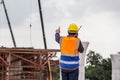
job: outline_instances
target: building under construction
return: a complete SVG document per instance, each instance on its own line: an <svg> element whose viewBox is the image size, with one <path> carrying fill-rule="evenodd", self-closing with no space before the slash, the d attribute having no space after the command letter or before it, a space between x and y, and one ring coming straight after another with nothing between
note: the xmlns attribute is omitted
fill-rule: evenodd
<svg viewBox="0 0 120 80"><path fill-rule="evenodd" d="M41 49L25 48L9 48L1 47L0 50L0 80L56 80L54 79L50 79L55 75L54 72L57 68L58 70L58 61L54 61L51 59L55 57L57 52L59 52L59 50L55 50L49 49L51 50L46 49L48 50Z"/></svg>

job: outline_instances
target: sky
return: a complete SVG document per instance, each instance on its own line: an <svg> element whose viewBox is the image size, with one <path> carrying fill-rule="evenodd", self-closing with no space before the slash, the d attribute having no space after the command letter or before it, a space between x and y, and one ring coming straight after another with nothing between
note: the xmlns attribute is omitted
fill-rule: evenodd
<svg viewBox="0 0 120 80"><path fill-rule="evenodd" d="M59 45L55 41L55 31L59 26L61 31L60 35L62 36L67 35L67 30L68 26L70 23L74 23L78 25L78 28L81 24L83 26L82 27L79 32L79 37L82 41L86 41L90 43L87 50L92 50L96 52L97 53L101 54L101 56L106 57L104 58L110 57L111 54L115 54L120 51L120 35L119 37L120 31L120 0L41 0L42 11L45 30L45 34L47 43L47 48L50 49L59 49ZM40 48L44 49L44 46L42 34L40 17L39 13L38 0L4 0L7 10L8 14L11 24L17 47L32 47L40 49ZM10 33L6 18L2 4L0 4L0 46L9 47L13 47L12 39ZM30 28L29 24L30 25L31 23L32 27Z"/></svg>

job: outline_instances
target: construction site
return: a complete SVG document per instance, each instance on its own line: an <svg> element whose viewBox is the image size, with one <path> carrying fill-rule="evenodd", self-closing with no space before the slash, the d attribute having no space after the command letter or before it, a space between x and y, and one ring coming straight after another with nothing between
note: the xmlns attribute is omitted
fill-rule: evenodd
<svg viewBox="0 0 120 80"><path fill-rule="evenodd" d="M36 49L33 47L17 47L17 46L13 32L10 20L8 14L6 6L4 0L2 0L1 3L3 5L4 11L8 25L12 41L13 45L13 47L7 47L1 46L0 49L0 80L61 80L61 75L59 65L59 59L54 60L57 56L57 52L58 54L60 51L60 49L47 49L46 37L45 34L43 18L42 13L40 0L38 0L39 13L40 17L40 21L42 30L41 32L42 32L44 47L44 49ZM85 76L85 71L84 67L85 63L85 54L84 54L79 57L82 57L79 63L81 63L81 67L80 65L79 70L82 72L80 72L79 76L81 80L84 80ZM84 47L84 52L82 53L86 53L86 50L88 46L89 42L82 42ZM30 23L30 27L31 29L31 25Z"/></svg>
<svg viewBox="0 0 120 80"><path fill-rule="evenodd" d="M57 75L53 74L59 69L59 61L57 60L53 60L57 53L58 52L61 50L57 49L47 49L46 41L45 37L44 28L43 19L42 15L41 6L40 0L38 0L39 10L40 14L40 18L42 27L43 38L44 42L44 49L35 49L32 47L17 47L14 35L12 29L9 17L7 11L6 6L4 0L2 0L1 3L3 6L5 13L9 28L10 32L14 47L10 48L9 47L5 47L1 46L0 49L0 80L56 80L56 79L52 77Z"/></svg>
<svg viewBox="0 0 120 80"><path fill-rule="evenodd" d="M58 50L55 46L55 49L53 48L48 49L47 42L48 37L47 39L45 32L44 22L42 10L41 5L41 0L36 0L37 4L38 12L37 10L38 14L37 18L41 19L39 20L41 21L37 23L41 25L37 25L41 30L39 31L39 28L33 30L37 30L43 35L37 34L33 35L43 37L39 39L43 39L40 43L36 43L45 47L43 48L36 48L31 46L25 47L18 47L18 44L16 44L16 40L13 31L15 29L11 28L13 27L11 24L11 20L8 14L6 4L4 3L8 2L4 0L0 0L0 5L1 5L5 16L3 16L7 22L8 23L4 23L5 21L2 23L7 24L10 36L10 38L12 42L12 47L6 46L5 45L0 43L0 80L62 80L61 76L61 72L60 65L59 67L60 62L58 58L58 54L59 54L61 50L58 47ZM78 23L83 21L83 23L84 25L89 27L89 29L85 29L84 27L84 33L86 33L84 38L89 40L89 37L92 44L94 47L94 49L98 47L102 50L101 48L104 48L104 44L103 43L101 44L101 40L103 37L106 32L102 32L103 30L99 30L98 27L96 27L100 24L97 23L99 22L103 25L101 25L100 25L100 29L102 29L102 26L106 27L101 23L108 21L108 20L110 16L107 17L106 21L105 21L102 19L100 19L103 21L99 21L97 22L98 18L100 18L102 16L98 15L100 17L94 16L93 16L94 11L93 12L92 11L90 12L89 7L94 4L88 5L91 2L87 1L86 3L88 4L84 4L85 1L80 2L80 3L76 5L74 2L76 0L70 1L69 2L71 3L67 4L67 2L63 4L64 1L58 1L58 3L58 4L55 4L54 0L50 0L52 1L45 4L44 7L50 3L50 5L46 8L50 7L50 9L52 9L56 8L55 10L50 12L48 17L46 18L50 18L50 20L48 20L51 24L55 23L55 25L57 24L55 20L57 19L53 19L53 23L50 22L51 19L51 12L53 15L52 19L59 16L58 21L63 21L59 19L65 19L61 17L65 16L65 18L71 17L65 20L71 21L68 19L74 19L77 21L77 17L73 18L73 15L77 15L77 16L80 15L78 22ZM83 44L84 49L83 54L79 54L79 59L81 59L77 62L81 65L78 68L79 71L78 80L97 80L95 79L86 79L85 72L85 66L86 54L89 43L88 41L84 41L80 42ZM112 66L112 76L111 74L112 80L120 80L120 54L111 54ZM32 35L31 30L32 24L31 22L29 26L30 30L30 40L32 39ZM47 29L51 28L51 29L55 34L55 30L52 28L50 27ZM49 45L54 45L54 47L57 43L55 44L49 43ZM100 44L102 45L97 46L93 44L95 43L96 44ZM24 12L20 12L18 16L22 15L20 14L23 13L24 15ZM49 36L55 36L51 33L50 32ZM23 33L22 35L22 40L25 37ZM68 6L65 10L64 7L66 5ZM95 41L98 37L99 42ZM47 11L49 11L49 9L43 8ZM91 18L89 13L91 13L92 13L92 16ZM99 31L100 31L101 36L98 35ZM93 10L94 10L94 8L94 6L93 6L91 10ZM78 11L78 9L75 9L79 7L81 7ZM112 45L111 42L115 42L113 41L111 41L110 44L110 46ZM53 5L59 5L58 6L58 8L55 6ZM6 40L8 40L9 42L8 35ZM26 4L28 3L25 3L24 5L28 7ZM14 14L14 10L12 8L11 10L12 12L12 9ZM111 38L111 34L109 39L113 40ZM67 9L69 11L70 9L70 12L68 12L67 13ZM30 46L32 42L33 41L30 41ZM89 73L93 75L92 72L89 72ZM80 11L81 8L84 11ZM59 15L57 13L59 13L63 15ZM87 18L85 14L89 14L87 16ZM44 16L47 14L48 15L48 13L47 12ZM70 14L71 12L72 16L70 16ZM97 25L96 25L92 23L96 23ZM6 44L7 44L7 42L3 42ZM82 26L82 25L79 28L79 30ZM59 2L61 2L61 4L60 5ZM21 30L20 33L21 34L22 33ZM112 32L113 34L113 30L111 30ZM6 34L6 32L2 34ZM108 40L109 38L107 34ZM23 4L24 3L24 0L23 0ZM81 13L84 12L85 10L85 13ZM79 19L84 18L81 20ZM51 32L50 30L47 31ZM14 2L16 0L12 1ZM34 0L32 1L36 2ZM92 1L95 2L96 2L97 1ZM53 11L56 11L56 14L55 12ZM97 11L95 11L95 12L99 12ZM62 13L65 12L65 14ZM88 25L89 23L90 25L90 26ZM17 27L19 27L18 24ZM104 42L107 43L107 42L108 41ZM97 6L96 4L94 5ZM53 6L51 7L52 4ZM74 8L73 10L71 9ZM76 12L74 11L77 10ZM97 19L95 18L96 17L97 17ZM31 18L31 20L30 23L32 20ZM1 28L1 23L0 26ZM66 28L62 29L63 30ZM33 43L35 42L34 40ZM105 80L107 79L102 79ZM7 0L9 1L11 0ZM97 0L99 1L101 0ZM85 24L84 22L85 20ZM0 38L1 40L1 36Z"/></svg>

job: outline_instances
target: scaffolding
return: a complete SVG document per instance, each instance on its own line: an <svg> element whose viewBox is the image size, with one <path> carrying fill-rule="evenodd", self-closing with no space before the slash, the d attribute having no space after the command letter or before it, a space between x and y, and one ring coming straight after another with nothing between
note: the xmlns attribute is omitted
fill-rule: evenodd
<svg viewBox="0 0 120 80"><path fill-rule="evenodd" d="M55 56L56 58L56 53L60 51L61 50L55 49L42 49L26 48L9 48L1 47L0 50L0 80L47 80L47 76L49 75L49 71L51 70L48 69L48 65L47 65L50 60L50 66L52 66L53 70L59 67L58 64L60 63L57 61L52 60Z"/></svg>

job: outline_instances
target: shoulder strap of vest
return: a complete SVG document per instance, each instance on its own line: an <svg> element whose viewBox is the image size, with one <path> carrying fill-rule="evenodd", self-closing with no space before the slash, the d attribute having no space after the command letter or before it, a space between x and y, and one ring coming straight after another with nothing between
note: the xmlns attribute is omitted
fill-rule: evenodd
<svg viewBox="0 0 120 80"><path fill-rule="evenodd" d="M76 38L76 47L74 51L75 55L78 50L80 43L80 39L78 38Z"/></svg>
<svg viewBox="0 0 120 80"><path fill-rule="evenodd" d="M60 45L62 41L62 40L64 37L65 36L61 36L60 41Z"/></svg>

